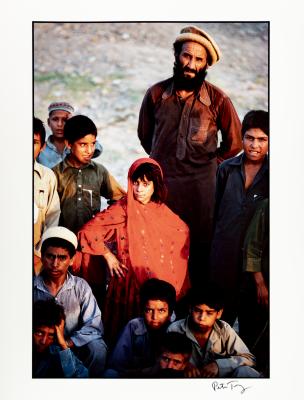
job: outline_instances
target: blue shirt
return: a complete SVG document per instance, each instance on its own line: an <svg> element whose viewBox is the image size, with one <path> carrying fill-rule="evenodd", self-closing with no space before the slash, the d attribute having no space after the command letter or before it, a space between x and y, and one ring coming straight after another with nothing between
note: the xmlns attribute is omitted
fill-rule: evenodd
<svg viewBox="0 0 304 400"><path fill-rule="evenodd" d="M33 362L33 377L36 378L86 378L89 376L87 368L83 364L74 354L71 349L67 349L63 350L57 345L51 345L46 353L40 354L39 353L35 354Z"/></svg>
<svg viewBox="0 0 304 400"><path fill-rule="evenodd" d="M152 353L151 344L148 331L143 318L136 318L129 321L123 330L110 357L109 363L108 367L120 372L124 372L130 369L143 368L153 364L154 358Z"/></svg>
<svg viewBox="0 0 304 400"><path fill-rule="evenodd" d="M77 347L85 345L93 340L102 338L103 334L103 326L101 318L101 312L98 306L95 298L89 285L84 279L74 276L68 272L67 277L63 285L54 298L44 283L42 275L39 275L34 278L34 291L33 289L34 302L40 300L46 300L52 298L64 307L66 317L65 326L65 336L69 337Z"/></svg>
<svg viewBox="0 0 304 400"><path fill-rule="evenodd" d="M70 154L70 151L66 146L61 154L56 147L51 141L52 134L47 138L46 142L46 146L44 150L40 152L39 156L37 157L37 161L41 164L49 168L52 168L59 163L64 160L65 157L69 154ZM95 151L93 157L94 158L98 157L102 153L103 149L102 145L97 141L96 140L96 144Z"/></svg>

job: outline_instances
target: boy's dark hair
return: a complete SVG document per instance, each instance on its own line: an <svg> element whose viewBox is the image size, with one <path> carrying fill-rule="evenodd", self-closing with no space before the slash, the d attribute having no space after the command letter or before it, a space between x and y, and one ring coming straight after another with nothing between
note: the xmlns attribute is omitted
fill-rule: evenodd
<svg viewBox="0 0 304 400"><path fill-rule="evenodd" d="M66 249L68 252L70 257L72 258L76 253L75 247L68 241L64 239L55 237L51 237L53 238L49 238L43 241L41 248L41 252L42 256L44 255L48 247L58 247Z"/></svg>
<svg viewBox="0 0 304 400"><path fill-rule="evenodd" d="M34 303L33 308L33 327L34 329L41 326L51 327L60 323L63 318L65 321L65 316L64 309L61 305L57 303L52 299L48 300L39 300Z"/></svg>
<svg viewBox="0 0 304 400"><path fill-rule="evenodd" d="M33 117L33 134L39 134L41 143L41 147L45 144L45 140L46 134L45 128L43 122L39 119L35 117Z"/></svg>
<svg viewBox="0 0 304 400"><path fill-rule="evenodd" d="M176 354L178 353L191 355L192 351L192 344L190 340L187 336L177 332L168 332L164 337L162 342L161 345L161 351L167 351Z"/></svg>
<svg viewBox="0 0 304 400"><path fill-rule="evenodd" d="M269 135L269 116L268 112L261 110L250 110L244 117L242 124L241 133L242 131L242 137L244 137L244 135L249 129L258 128L262 130L268 137Z"/></svg>
<svg viewBox="0 0 304 400"><path fill-rule="evenodd" d="M152 278L143 283L140 289L140 303L142 311L144 310L146 303L150 300L158 300L167 302L170 316L174 310L176 301L176 292L174 287L169 283L163 280Z"/></svg>
<svg viewBox="0 0 304 400"><path fill-rule="evenodd" d="M64 138L71 144L89 134L94 134L92 135L97 136L97 129L93 121L89 117L82 115L77 115L72 117L67 120L64 126Z"/></svg>
<svg viewBox="0 0 304 400"><path fill-rule="evenodd" d="M157 203L162 203L165 201L167 194L167 190L165 185L163 181L162 174L160 168L156 165L149 163L143 163L135 170L131 177L132 182L136 182L138 178L139 179L144 180L144 176L148 181L153 181L154 187L154 191L152 195L151 200Z"/></svg>
<svg viewBox="0 0 304 400"><path fill-rule="evenodd" d="M195 288L191 288L187 294L188 300L190 307L193 307L199 305L205 304L209 307L218 311L224 308L225 297L221 290L217 286L213 285L203 286L205 287Z"/></svg>

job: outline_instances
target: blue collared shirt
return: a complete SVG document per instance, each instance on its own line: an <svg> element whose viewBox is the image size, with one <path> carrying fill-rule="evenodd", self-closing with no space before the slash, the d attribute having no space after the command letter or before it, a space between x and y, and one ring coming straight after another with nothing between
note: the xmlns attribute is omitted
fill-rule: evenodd
<svg viewBox="0 0 304 400"><path fill-rule="evenodd" d="M40 300L46 300L52 298L64 307L66 317L65 326L65 335L70 338L77 347L85 345L93 340L102 338L103 332L103 326L101 318L101 313L91 289L87 282L83 279L75 276L68 272L67 277L63 285L54 298L44 283L42 275L39 275L34 278L34 288L33 292L34 298L34 302Z"/></svg>

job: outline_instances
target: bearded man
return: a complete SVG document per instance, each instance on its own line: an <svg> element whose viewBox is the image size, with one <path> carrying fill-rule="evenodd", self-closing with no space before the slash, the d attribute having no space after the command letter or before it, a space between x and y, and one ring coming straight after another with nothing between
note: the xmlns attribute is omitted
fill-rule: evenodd
<svg viewBox="0 0 304 400"><path fill-rule="evenodd" d="M190 229L191 241L189 267L190 276L192 284L199 283L206 278L208 259L212 234L212 224L215 194L215 185L217 165L223 160L234 156L242 149L241 128L240 121L231 100L223 91L205 80L208 67L220 60L220 51L215 41L206 32L195 26L188 26L183 28L173 44L175 60L173 77L158 83L149 88L143 100L139 116L138 134L141 144L150 157L158 161L163 169L165 181L168 191L167 205L187 223ZM220 129L222 140L218 147L218 133Z"/></svg>

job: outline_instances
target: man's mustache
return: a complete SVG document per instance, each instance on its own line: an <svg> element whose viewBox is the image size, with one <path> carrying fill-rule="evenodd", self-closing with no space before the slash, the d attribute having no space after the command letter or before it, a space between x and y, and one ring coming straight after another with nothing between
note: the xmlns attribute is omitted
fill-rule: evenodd
<svg viewBox="0 0 304 400"><path fill-rule="evenodd" d="M183 70L185 72L191 72L196 74L197 72L197 71L188 67L184 67Z"/></svg>

